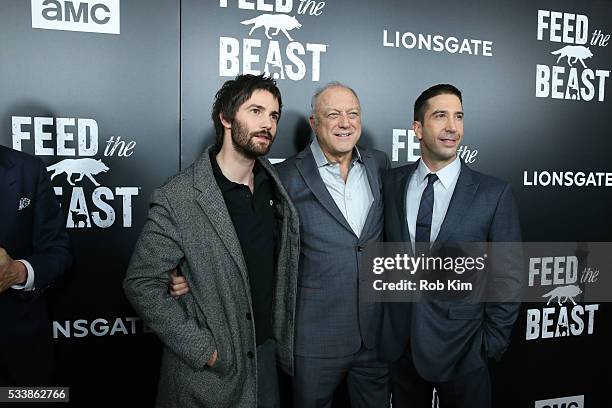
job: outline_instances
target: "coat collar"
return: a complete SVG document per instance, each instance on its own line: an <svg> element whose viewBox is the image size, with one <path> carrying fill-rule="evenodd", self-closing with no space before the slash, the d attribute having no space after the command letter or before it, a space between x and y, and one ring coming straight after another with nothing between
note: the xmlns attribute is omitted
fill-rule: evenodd
<svg viewBox="0 0 612 408"><path fill-rule="evenodd" d="M441 243L446 242L458 225L472 202L478 187L478 183L474 179L474 172L461 160L461 168L457 182L444 220L441 226L440 231L436 239L435 243ZM410 242L410 236L407 221L407 192L411 177L418 167L419 161L406 166L405 169L399 176L398 185L402 187L401 193L395 196L398 213L398 219L402 221L402 235L406 242Z"/></svg>
<svg viewBox="0 0 612 408"><path fill-rule="evenodd" d="M305 183L319 202L332 216L337 221L346 229L353 234L355 234L330 194L320 175L317 164L309 144L306 148L299 152L296 156L296 166ZM372 222L372 220L375 204L380 198L380 189L378 179L372 173L377 164L371 153L366 149L359 147L358 150L364 165L374 200L371 206L361 235L366 237L366 232Z"/></svg>
<svg viewBox="0 0 612 408"><path fill-rule="evenodd" d="M237 265L246 283L247 283L248 272L240 243L221 191L214 176L209 152L216 146L212 145L207 147L194 164L193 171L193 188L200 192L196 195L196 200L211 223L215 231ZM288 206L288 213L297 214L273 167L265 157L258 157L258 162L271 179L276 188L278 195L284 206ZM299 231L298 216L294 216L290 219L292 231Z"/></svg>

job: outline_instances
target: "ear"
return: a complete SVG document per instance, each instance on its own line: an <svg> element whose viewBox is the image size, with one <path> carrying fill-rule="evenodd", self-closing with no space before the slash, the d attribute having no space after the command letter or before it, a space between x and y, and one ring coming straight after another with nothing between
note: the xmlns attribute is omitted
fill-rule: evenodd
<svg viewBox="0 0 612 408"><path fill-rule="evenodd" d="M223 113L219 113L219 118L224 128L229 129L233 128L232 127L231 124L223 115Z"/></svg>
<svg viewBox="0 0 612 408"><path fill-rule="evenodd" d="M309 117L309 121L311 128L313 131L314 133L316 124L315 121L316 120L314 116L315 115L312 115Z"/></svg>
<svg viewBox="0 0 612 408"><path fill-rule="evenodd" d="M422 123L419 121L414 120L412 124L412 129L415 133L418 139L421 140L422 140Z"/></svg>

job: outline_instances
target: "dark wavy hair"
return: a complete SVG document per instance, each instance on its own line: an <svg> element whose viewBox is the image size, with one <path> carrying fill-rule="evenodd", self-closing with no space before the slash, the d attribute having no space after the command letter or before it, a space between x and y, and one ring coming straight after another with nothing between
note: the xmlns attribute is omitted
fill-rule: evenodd
<svg viewBox="0 0 612 408"><path fill-rule="evenodd" d="M215 128L217 145L220 149L223 143L224 128L220 118L221 113L227 121L233 122L236 113L241 105L249 99L255 90L265 90L271 93L279 103L279 119L282 108L282 102L280 90L278 88L275 80L264 75L256 75L246 74L244 75L238 75L235 79L226 81L218 91L215 96L211 115Z"/></svg>

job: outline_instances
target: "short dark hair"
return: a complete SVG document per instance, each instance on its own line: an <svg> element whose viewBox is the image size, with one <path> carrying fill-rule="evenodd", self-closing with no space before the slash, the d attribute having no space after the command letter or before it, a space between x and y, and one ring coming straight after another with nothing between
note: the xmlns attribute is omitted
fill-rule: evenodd
<svg viewBox="0 0 612 408"><path fill-rule="evenodd" d="M449 84L437 84L429 88L422 92L416 100L414 106L414 121L424 122L424 116L428 106L428 100L434 97L444 94L451 94L457 96L462 104L462 95L460 90L454 86Z"/></svg>
<svg viewBox="0 0 612 408"><path fill-rule="evenodd" d="M279 106L279 120L282 108L282 102L280 90L278 88L275 80L264 75L256 75L247 74L243 75L238 75L235 79L226 81L216 93L212 109L212 119L215 127L216 137L216 143L220 149L223 143L224 128L220 118L220 113L228 121L233 122L236 113L241 105L251 97L255 90L265 90L271 93L278 102Z"/></svg>

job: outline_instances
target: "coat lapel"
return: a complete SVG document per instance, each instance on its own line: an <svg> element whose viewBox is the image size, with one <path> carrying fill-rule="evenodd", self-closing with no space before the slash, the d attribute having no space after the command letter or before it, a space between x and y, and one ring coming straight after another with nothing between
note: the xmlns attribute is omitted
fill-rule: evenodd
<svg viewBox="0 0 612 408"><path fill-rule="evenodd" d="M276 171L266 157L259 157L257 160L267 172L269 177L273 180L276 190L282 200L287 206L291 212L293 214L297 215L297 211L295 208ZM291 223L290 227L295 231L299 231L299 220L296 216L291 218L290 214L283 214L284 217L288 217ZM281 206L281 211L283 210Z"/></svg>
<svg viewBox="0 0 612 408"><path fill-rule="evenodd" d="M363 163L373 197L373 201L370 207L360 236L365 237L369 236L368 231L376 221L374 218L376 205L381 198L381 194L380 177L377 177L378 172L373 171L377 168L378 164L374 158L367 149L361 148L358 147Z"/></svg>
<svg viewBox="0 0 612 408"><path fill-rule="evenodd" d="M478 187L478 183L474 182L472 172L462 161L461 164L461 171L444 220L437 238L435 242L440 243L446 242L459 223L470 206L473 200Z"/></svg>
<svg viewBox="0 0 612 408"><path fill-rule="evenodd" d="M335 203L331 195L325 186L321 178L309 145L305 149L300 152L297 157L296 166L307 186L316 198L327 211L343 226L352 233L354 234L354 232Z"/></svg>
<svg viewBox="0 0 612 408"><path fill-rule="evenodd" d="M209 152L212 147L211 145L199 158L194 167L194 188L201 192L196 199L203 211L210 221L215 231L238 267L245 282L248 282L248 273L241 246L222 194L216 182L213 172L210 160Z"/></svg>
<svg viewBox="0 0 612 408"><path fill-rule="evenodd" d="M406 166L403 174L399 175L395 191L396 189L399 193L395 195L396 204L395 206L401 230L401 234L404 242L409 244L411 243L409 227L407 220L407 193L410 180L414 172L418 165L418 161L410 165ZM409 254L413 254L412 245L408 245Z"/></svg>
<svg viewBox="0 0 612 408"><path fill-rule="evenodd" d="M13 162L2 152L3 148L4 147L0 146L0 195L3 197L0 201L0 214L7 217L5 221L0 221L0 247L5 246L6 233L8 226L5 222L15 216L18 210L19 200L17 189L17 176Z"/></svg>

